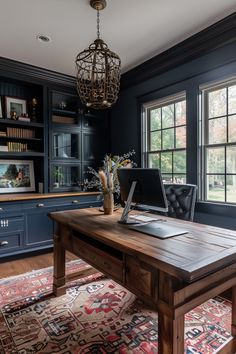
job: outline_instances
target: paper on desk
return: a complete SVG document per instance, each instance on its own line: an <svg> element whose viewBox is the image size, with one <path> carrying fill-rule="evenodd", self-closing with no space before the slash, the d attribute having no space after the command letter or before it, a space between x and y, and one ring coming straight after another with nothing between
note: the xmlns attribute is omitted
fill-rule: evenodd
<svg viewBox="0 0 236 354"><path fill-rule="evenodd" d="M130 213L129 218L134 218L134 219L139 221L146 222L157 221L157 218L153 217L145 216L147 215L137 214L131 214Z"/></svg>

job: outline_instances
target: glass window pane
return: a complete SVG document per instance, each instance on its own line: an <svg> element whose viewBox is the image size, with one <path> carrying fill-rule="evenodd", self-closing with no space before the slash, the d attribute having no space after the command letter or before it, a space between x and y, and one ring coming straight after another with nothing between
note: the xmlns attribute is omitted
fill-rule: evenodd
<svg viewBox="0 0 236 354"><path fill-rule="evenodd" d="M210 201L215 201L224 202L225 200L225 191L224 180L224 176L218 175L210 175L212 176L207 176L207 187L206 185L207 191L207 200Z"/></svg>
<svg viewBox="0 0 236 354"><path fill-rule="evenodd" d="M228 175L226 179L227 186L226 193L226 201L232 203L236 203L236 175Z"/></svg>
<svg viewBox="0 0 236 354"><path fill-rule="evenodd" d="M174 151L173 154L173 172L176 173L186 173L186 151Z"/></svg>
<svg viewBox="0 0 236 354"><path fill-rule="evenodd" d="M176 148L185 148L186 146L186 126L182 126L184 127L180 127L176 128Z"/></svg>
<svg viewBox="0 0 236 354"><path fill-rule="evenodd" d="M161 172L164 173L172 173L172 152L163 152L165 153L161 153Z"/></svg>
<svg viewBox="0 0 236 354"><path fill-rule="evenodd" d="M229 116L228 119L228 142L236 142L236 115L232 115L234 116Z"/></svg>
<svg viewBox="0 0 236 354"><path fill-rule="evenodd" d="M175 104L176 120L176 125L185 125L186 123L186 101L184 100L180 102L178 102Z"/></svg>
<svg viewBox="0 0 236 354"><path fill-rule="evenodd" d="M162 147L164 150L167 149L173 149L174 147L174 129L172 128L173 129L168 129L162 130Z"/></svg>
<svg viewBox="0 0 236 354"><path fill-rule="evenodd" d="M236 113L236 85L229 87L228 90L228 104L229 104L228 108L229 114L231 114Z"/></svg>
<svg viewBox="0 0 236 354"><path fill-rule="evenodd" d="M151 131L159 129L161 129L161 108L157 108L159 109L154 109L150 110L150 129Z"/></svg>
<svg viewBox="0 0 236 354"><path fill-rule="evenodd" d="M172 175L168 174L162 174L162 177L163 183L173 183Z"/></svg>
<svg viewBox="0 0 236 354"><path fill-rule="evenodd" d="M224 148L208 148L207 151L207 173L225 173L225 157Z"/></svg>
<svg viewBox="0 0 236 354"><path fill-rule="evenodd" d="M173 180L173 184L174 183L186 184L186 174L174 174Z"/></svg>
<svg viewBox="0 0 236 354"><path fill-rule="evenodd" d="M226 100L226 88L225 88L218 90L210 92L209 91L208 98L208 107L209 111L208 114L209 118L214 117L216 117L226 115Z"/></svg>
<svg viewBox="0 0 236 354"><path fill-rule="evenodd" d="M160 168L160 155L158 154L149 154L148 165L149 168Z"/></svg>
<svg viewBox="0 0 236 354"><path fill-rule="evenodd" d="M173 104L166 106L162 107L162 128L166 128L174 126L174 104Z"/></svg>
<svg viewBox="0 0 236 354"><path fill-rule="evenodd" d="M228 146L226 149L226 167L227 173L236 173L236 146Z"/></svg>
<svg viewBox="0 0 236 354"><path fill-rule="evenodd" d="M161 148L161 131L158 131L150 133L150 151L154 151L162 149Z"/></svg>
<svg viewBox="0 0 236 354"><path fill-rule="evenodd" d="M209 140L209 144L212 144L225 143L227 138L226 133L226 117L224 117L222 118L212 119L208 121L209 123L209 134L208 132Z"/></svg>

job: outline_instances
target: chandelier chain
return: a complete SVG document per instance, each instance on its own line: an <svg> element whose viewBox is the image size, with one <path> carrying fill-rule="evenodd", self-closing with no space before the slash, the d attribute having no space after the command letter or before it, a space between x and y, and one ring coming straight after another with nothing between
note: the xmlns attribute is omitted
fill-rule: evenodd
<svg viewBox="0 0 236 354"><path fill-rule="evenodd" d="M97 38L100 39L100 13L98 9L97 12Z"/></svg>

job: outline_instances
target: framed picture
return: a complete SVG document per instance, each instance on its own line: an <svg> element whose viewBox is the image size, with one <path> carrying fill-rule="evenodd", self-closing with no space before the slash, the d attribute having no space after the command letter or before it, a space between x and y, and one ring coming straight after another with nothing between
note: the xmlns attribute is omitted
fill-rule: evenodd
<svg viewBox="0 0 236 354"><path fill-rule="evenodd" d="M0 118L3 118L2 107L2 99L0 95Z"/></svg>
<svg viewBox="0 0 236 354"><path fill-rule="evenodd" d="M27 113L26 100L22 99L19 99L15 97L10 97L6 96L6 112L7 118L11 118L11 112L16 112L16 116L18 117L22 115Z"/></svg>
<svg viewBox="0 0 236 354"><path fill-rule="evenodd" d="M35 191L35 185L34 170L33 161L21 160L0 160L0 193L7 193L26 192Z"/></svg>

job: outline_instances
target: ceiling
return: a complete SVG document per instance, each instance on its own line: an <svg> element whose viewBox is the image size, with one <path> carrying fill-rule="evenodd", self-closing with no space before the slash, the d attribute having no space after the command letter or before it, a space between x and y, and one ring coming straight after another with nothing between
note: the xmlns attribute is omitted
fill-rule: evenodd
<svg viewBox="0 0 236 354"><path fill-rule="evenodd" d="M75 75L75 56L96 39L96 11L91 8L88 0L1 0L0 23L0 56L23 62L73 76ZM236 0L141 0L107 0L107 7L101 13L101 37L108 45L110 49L114 51L121 57L123 73L178 43L232 13L236 10ZM38 34L50 36L51 42L43 43L36 40Z"/></svg>

